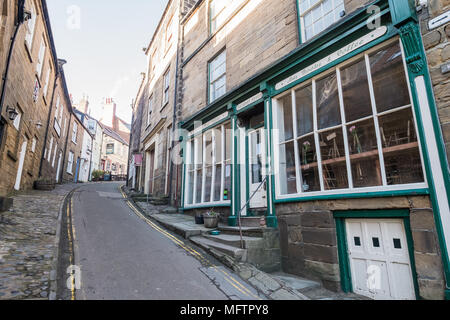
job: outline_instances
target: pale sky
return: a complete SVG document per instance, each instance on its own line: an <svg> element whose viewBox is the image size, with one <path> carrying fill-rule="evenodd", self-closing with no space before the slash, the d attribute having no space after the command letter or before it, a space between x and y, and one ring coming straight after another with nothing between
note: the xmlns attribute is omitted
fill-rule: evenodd
<svg viewBox="0 0 450 320"><path fill-rule="evenodd" d="M104 97L112 97L118 105L118 116L131 123L131 104L137 93L142 78L140 74L146 70L146 58L142 49L148 46L154 31L158 24L168 0L47 0L49 12L58 58L68 60L64 68L69 91L72 95L75 105L85 95L89 96L90 105L93 111L92 116L99 118L98 110Z"/></svg>

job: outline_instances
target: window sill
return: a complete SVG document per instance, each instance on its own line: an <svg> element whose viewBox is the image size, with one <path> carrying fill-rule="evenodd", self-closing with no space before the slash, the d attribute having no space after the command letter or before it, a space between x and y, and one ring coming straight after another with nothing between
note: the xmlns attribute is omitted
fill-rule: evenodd
<svg viewBox="0 0 450 320"><path fill-rule="evenodd" d="M316 192L309 194L305 194L301 196L297 194L287 195L278 195L274 201L276 203L302 202L320 200L354 199L367 198L374 198L389 197L404 196L425 195L429 195L429 190L426 184L422 183L422 184L403 185L403 189L396 188L376 187L362 188L357 191L345 189L343 190L337 190L325 192Z"/></svg>
<svg viewBox="0 0 450 320"><path fill-rule="evenodd" d="M221 202L205 204L187 205L184 206L184 209L187 210L204 208L223 207L230 207L231 205L231 201L227 202Z"/></svg>

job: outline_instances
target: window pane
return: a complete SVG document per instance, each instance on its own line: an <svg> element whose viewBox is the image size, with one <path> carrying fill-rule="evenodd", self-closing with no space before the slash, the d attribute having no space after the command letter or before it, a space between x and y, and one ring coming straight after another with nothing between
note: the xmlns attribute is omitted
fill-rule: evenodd
<svg viewBox="0 0 450 320"><path fill-rule="evenodd" d="M211 200L211 195L212 179L213 167L211 166L205 168L206 179L205 182L205 188L204 192L205 194L204 198L204 202L210 202Z"/></svg>
<svg viewBox="0 0 450 320"><path fill-rule="evenodd" d="M221 161L222 161L222 134L221 127L213 129L214 133L215 145L215 150L214 148L215 154L215 162L218 163Z"/></svg>
<svg viewBox="0 0 450 320"><path fill-rule="evenodd" d="M297 136L302 136L313 131L314 128L313 123L313 116L312 93L312 86L310 86L297 90L295 94L296 98L297 125Z"/></svg>
<svg viewBox="0 0 450 320"><path fill-rule="evenodd" d="M361 60L341 70L341 74L345 112L346 120L349 122L372 115L372 111L370 95L365 60Z"/></svg>
<svg viewBox="0 0 450 320"><path fill-rule="evenodd" d="M202 173L202 169L198 170L197 171L197 179L196 196L196 203L201 203L202 189L202 178L203 180Z"/></svg>
<svg viewBox="0 0 450 320"><path fill-rule="evenodd" d="M398 42L396 42L389 47L378 52L370 57L371 70L374 90L377 107L378 112L382 112L410 104L410 98L406 80L401 50Z"/></svg>
<svg viewBox="0 0 450 320"><path fill-rule="evenodd" d="M193 200L194 184L194 171L190 171L192 172L189 172L189 181L186 192L187 192L187 204L193 204Z"/></svg>
<svg viewBox="0 0 450 320"><path fill-rule="evenodd" d="M225 156L225 160L229 160L232 159L232 137L231 123L229 123L224 126L225 131L226 143L225 152L226 150Z"/></svg>
<svg viewBox="0 0 450 320"><path fill-rule="evenodd" d="M382 138L384 158L385 162L388 184L392 185L424 182L424 176L414 121L411 109L410 108L380 117L380 130Z"/></svg>
<svg viewBox="0 0 450 320"><path fill-rule="evenodd" d="M381 170L380 166L378 149L373 118L347 127L348 131L348 140L350 153L353 181L354 187L365 187L382 185Z"/></svg>
<svg viewBox="0 0 450 320"><path fill-rule="evenodd" d="M318 125L319 129L323 129L335 126L341 124L341 118L339 100L337 82L337 78L335 72L327 77L316 82L317 102L318 121Z"/></svg>
<svg viewBox="0 0 450 320"><path fill-rule="evenodd" d="M227 161L226 163L225 170L225 176L224 189L223 200L228 201L226 200L231 200L232 192L231 185L231 181L232 171L231 173L232 168L231 161Z"/></svg>
<svg viewBox="0 0 450 320"><path fill-rule="evenodd" d="M220 164L218 165L216 165L215 177L214 190L214 201L221 201L221 181L222 169L222 165Z"/></svg>
<svg viewBox="0 0 450 320"><path fill-rule="evenodd" d="M196 149L196 157L195 164L197 168L201 168L203 163L203 137L204 136L200 135L195 138L196 142L195 141Z"/></svg>
<svg viewBox="0 0 450 320"><path fill-rule="evenodd" d="M260 131L256 131L249 136L250 141L251 155L249 162L251 167L252 179L253 184L262 182L262 158L261 160L262 155L262 151L261 138Z"/></svg>
<svg viewBox="0 0 450 320"><path fill-rule="evenodd" d="M279 172L280 178L280 193L283 195L289 194L293 194L297 193L296 178L295 157L294 146L294 142L288 142L290 143L280 145L280 159L279 157L280 164L280 168Z"/></svg>
<svg viewBox="0 0 450 320"><path fill-rule="evenodd" d="M213 163L213 150L212 135L212 131L207 131L209 132L205 133L205 164L208 165L212 165Z"/></svg>
<svg viewBox="0 0 450 320"><path fill-rule="evenodd" d="M320 146L321 150L325 190L348 188L348 178L347 174L345 152L342 129L338 129L320 133Z"/></svg>
<svg viewBox="0 0 450 320"><path fill-rule="evenodd" d="M279 101L283 116L280 118L279 122L280 138L280 142L284 142L293 138L293 129L292 106L292 99L290 93L279 100Z"/></svg>
<svg viewBox="0 0 450 320"><path fill-rule="evenodd" d="M319 176L317 158L316 148L314 139L314 135L310 135L299 140L298 141L298 148L300 156L301 169L302 177L302 192L308 192L319 191L321 190Z"/></svg>

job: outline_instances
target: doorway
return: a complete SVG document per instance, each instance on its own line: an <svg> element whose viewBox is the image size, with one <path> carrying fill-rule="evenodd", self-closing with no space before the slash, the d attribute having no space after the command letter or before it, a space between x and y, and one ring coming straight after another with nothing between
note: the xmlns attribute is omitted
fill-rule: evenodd
<svg viewBox="0 0 450 320"><path fill-rule="evenodd" d="M25 157L26 156L27 146L28 141L24 136L24 141L22 144L22 146L19 157L19 164L16 178L15 187L14 185L15 190L20 190L21 181L23 172Z"/></svg>
<svg viewBox="0 0 450 320"><path fill-rule="evenodd" d="M155 153L155 149L152 149L149 153L149 164L148 168L149 170L149 174L148 185L149 183L148 190L149 190L148 194L152 194L153 193L154 179L154 169Z"/></svg>
<svg viewBox="0 0 450 320"><path fill-rule="evenodd" d="M265 164L265 131L262 126L261 128L248 131L248 152L247 156L248 162L248 166L247 168L248 172L249 200L249 209L256 209L267 208L267 195L266 191L267 181L263 183L265 176L264 172Z"/></svg>

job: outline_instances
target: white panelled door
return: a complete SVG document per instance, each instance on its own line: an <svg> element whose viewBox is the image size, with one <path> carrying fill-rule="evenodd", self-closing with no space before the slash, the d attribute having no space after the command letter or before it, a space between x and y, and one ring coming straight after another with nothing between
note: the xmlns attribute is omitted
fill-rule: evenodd
<svg viewBox="0 0 450 320"><path fill-rule="evenodd" d="M250 208L263 208L267 207L267 200L266 189L264 185L260 186L264 179L265 157L265 144L264 129L258 129L248 133L248 142L249 148L248 152L249 168L248 166L249 173L248 177L249 181L249 197L254 195L250 202Z"/></svg>
<svg viewBox="0 0 450 320"><path fill-rule="evenodd" d="M353 290L355 293L369 297L373 299L388 300L411 300L415 299L415 295L411 265L403 220L399 219L346 219L346 225L347 241Z"/></svg>

